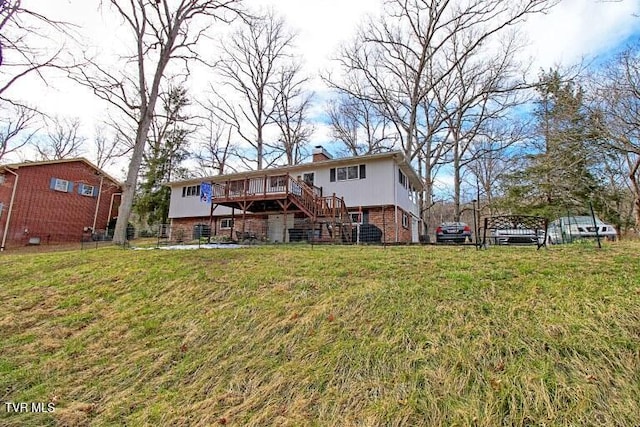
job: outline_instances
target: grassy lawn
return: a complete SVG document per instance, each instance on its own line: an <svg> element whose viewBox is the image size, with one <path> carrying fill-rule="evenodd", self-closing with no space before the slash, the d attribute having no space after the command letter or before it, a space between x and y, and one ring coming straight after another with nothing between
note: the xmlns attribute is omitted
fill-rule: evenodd
<svg viewBox="0 0 640 427"><path fill-rule="evenodd" d="M112 248L42 254L0 255L0 402L55 402L54 413L8 413L4 403L0 407L0 426L58 425L203 426L219 425L364 426L396 425L525 426L640 425L640 243L608 243L601 251L588 244L544 249L495 247L485 251L459 247L319 247L301 246L185 251L135 251Z"/></svg>

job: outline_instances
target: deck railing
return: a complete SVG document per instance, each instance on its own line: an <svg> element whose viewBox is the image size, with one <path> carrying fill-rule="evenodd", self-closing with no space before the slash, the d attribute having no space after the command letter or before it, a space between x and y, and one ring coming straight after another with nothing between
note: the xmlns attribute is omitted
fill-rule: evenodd
<svg viewBox="0 0 640 427"><path fill-rule="evenodd" d="M212 184L213 193L212 196L213 199L224 199L243 198L249 196L257 196L271 194L280 194L289 192L287 187L288 181L288 175L270 176L265 176L232 180Z"/></svg>
<svg viewBox="0 0 640 427"><path fill-rule="evenodd" d="M251 197L253 198L261 196L265 198L269 196L278 195L286 196L290 194L294 195L298 203L312 215L315 215L316 199L322 195L322 189L305 183L288 174L283 175L266 175L257 177L229 180L212 184L212 197L213 201L223 199L230 200Z"/></svg>

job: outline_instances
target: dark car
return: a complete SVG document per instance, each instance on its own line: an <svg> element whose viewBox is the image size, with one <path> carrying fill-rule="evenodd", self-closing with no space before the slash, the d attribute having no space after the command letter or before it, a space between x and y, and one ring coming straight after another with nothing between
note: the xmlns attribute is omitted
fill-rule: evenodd
<svg viewBox="0 0 640 427"><path fill-rule="evenodd" d="M471 241L472 234L471 229L466 223L460 222L443 222L436 230L436 243L464 243L467 239Z"/></svg>

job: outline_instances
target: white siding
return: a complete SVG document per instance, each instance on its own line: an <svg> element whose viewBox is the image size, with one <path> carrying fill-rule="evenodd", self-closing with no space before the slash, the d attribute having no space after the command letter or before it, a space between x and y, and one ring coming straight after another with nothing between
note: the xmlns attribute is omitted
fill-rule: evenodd
<svg viewBox="0 0 640 427"><path fill-rule="evenodd" d="M409 199L409 190L399 183L398 174L399 166L392 157L368 159L354 158L350 161L330 162L323 164L308 163L289 173L295 177L311 172L314 172L314 185L322 188L324 196L331 196L334 192L337 196L343 197L347 207L392 205L396 204L403 209L418 216L418 206ZM210 212L210 205L200 202L199 196L192 196L182 197L182 186L178 185L172 187L169 218L202 217L208 217ZM331 182L329 169L366 164L366 178ZM231 216L231 208L218 206L214 212L214 216ZM278 174L275 171L269 173Z"/></svg>
<svg viewBox="0 0 640 427"><path fill-rule="evenodd" d="M329 196L335 193L338 197L343 197L347 207L385 205L394 203L393 184L393 174L395 163L392 159L382 159L361 163L366 165L366 178L364 179L341 181L330 182L330 166L316 171L315 185L323 188L323 195ZM350 165L360 165L356 159Z"/></svg>
<svg viewBox="0 0 640 427"><path fill-rule="evenodd" d="M394 172L394 188L395 186L397 204L398 206L408 212L410 212L419 217L419 212L417 202L414 203L410 198L410 184L407 184L406 189L399 181L399 168L396 164Z"/></svg>
<svg viewBox="0 0 640 427"><path fill-rule="evenodd" d="M202 217L209 217L210 213L211 205L200 201L199 196L192 196L182 197L182 186L178 186L174 187L171 187L171 193L169 214L169 218ZM217 206L214 212L214 216L231 216L231 208L223 206Z"/></svg>

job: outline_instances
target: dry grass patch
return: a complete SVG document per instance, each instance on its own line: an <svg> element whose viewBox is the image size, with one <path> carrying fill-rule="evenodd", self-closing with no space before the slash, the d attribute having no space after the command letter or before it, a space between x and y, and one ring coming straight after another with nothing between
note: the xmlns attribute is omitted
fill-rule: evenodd
<svg viewBox="0 0 640 427"><path fill-rule="evenodd" d="M230 250L172 251L126 251L114 248L90 251L0 257L0 373L1 401L56 401L56 411L51 414L8 414L0 407L0 423L4 425L361 425L640 425L640 265L637 261L638 243L615 243L601 250L582 246L556 247L539 251L528 248L495 248L485 251L456 247L260 247Z"/></svg>

